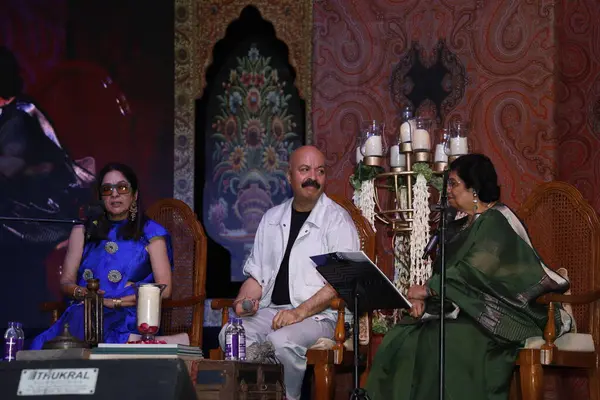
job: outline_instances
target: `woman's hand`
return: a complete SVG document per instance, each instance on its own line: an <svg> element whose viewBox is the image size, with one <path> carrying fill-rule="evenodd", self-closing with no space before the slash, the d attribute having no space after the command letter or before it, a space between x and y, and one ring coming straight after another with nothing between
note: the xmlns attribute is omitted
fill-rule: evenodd
<svg viewBox="0 0 600 400"><path fill-rule="evenodd" d="M426 286L422 285L413 285L408 289L407 296L410 300L424 300L428 298L429 294Z"/></svg>
<svg viewBox="0 0 600 400"><path fill-rule="evenodd" d="M109 298L111 299L104 298L103 301L103 305L108 308L114 308L114 303L113 299Z"/></svg>
<svg viewBox="0 0 600 400"><path fill-rule="evenodd" d="M422 300L415 300L411 301L413 306L412 307L409 312L411 316L418 319L419 318L423 315L425 308L425 302Z"/></svg>

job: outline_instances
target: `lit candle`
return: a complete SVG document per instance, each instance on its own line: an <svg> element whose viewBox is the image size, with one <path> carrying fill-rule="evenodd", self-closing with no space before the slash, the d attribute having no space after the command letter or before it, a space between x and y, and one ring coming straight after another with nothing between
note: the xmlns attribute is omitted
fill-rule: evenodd
<svg viewBox="0 0 600 400"><path fill-rule="evenodd" d="M411 131L415 133L416 127L416 122L415 118L410 120L403 123L402 124L400 128L400 138L402 143L410 143L411 141Z"/></svg>
<svg viewBox="0 0 600 400"><path fill-rule="evenodd" d="M361 151L361 147L360 146L356 148L356 162L357 164L363 161L364 159L364 157Z"/></svg>
<svg viewBox="0 0 600 400"><path fill-rule="evenodd" d="M434 158L434 162L448 162L448 157L446 153L445 152L444 145L445 144L441 143L436 145L435 153Z"/></svg>
<svg viewBox="0 0 600 400"><path fill-rule="evenodd" d="M365 153L364 151L365 156L383 156L382 137L378 135L373 135L368 138L365 144Z"/></svg>
<svg viewBox="0 0 600 400"><path fill-rule="evenodd" d="M424 129L416 129L413 134L412 142L412 146L413 150L431 150L430 137L428 131Z"/></svg>
<svg viewBox="0 0 600 400"><path fill-rule="evenodd" d="M468 145L467 138L465 137L454 137L450 139L450 152L452 156L458 156L468 154Z"/></svg>
<svg viewBox="0 0 600 400"><path fill-rule="evenodd" d="M405 154L401 153L398 145L393 145L390 149L390 166L393 167L405 167L406 165L406 158Z"/></svg>

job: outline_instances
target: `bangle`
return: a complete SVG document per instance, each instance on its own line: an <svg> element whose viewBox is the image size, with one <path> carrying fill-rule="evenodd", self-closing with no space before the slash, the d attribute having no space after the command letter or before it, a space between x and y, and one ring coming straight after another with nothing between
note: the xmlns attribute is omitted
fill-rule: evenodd
<svg viewBox="0 0 600 400"><path fill-rule="evenodd" d="M117 309L122 307L122 299L120 298L114 298L112 299L113 303L113 307Z"/></svg>
<svg viewBox="0 0 600 400"><path fill-rule="evenodd" d="M84 290L86 290L80 286L75 286L73 293L73 297L78 300L79 300L85 296Z"/></svg>

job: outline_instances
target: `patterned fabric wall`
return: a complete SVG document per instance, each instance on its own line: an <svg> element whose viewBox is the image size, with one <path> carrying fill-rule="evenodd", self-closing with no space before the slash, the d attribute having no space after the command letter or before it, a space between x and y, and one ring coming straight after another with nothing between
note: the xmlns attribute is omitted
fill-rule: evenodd
<svg viewBox="0 0 600 400"><path fill-rule="evenodd" d="M440 38L445 38L448 48L457 55L465 66L468 80L463 100L451 114L471 121L474 129L470 144L473 151L484 153L491 157L498 171L503 191L502 200L513 208L518 207L536 184L543 181L561 179L576 185L596 210L600 211L600 142L600 29L594 22L600 18L600 3L593 0L566 1L560 2L517 0L482 1L478 0L369 0L349 2L344 0L327 0L314 3L313 126L315 144L326 153L329 170L328 191L352 197L352 189L347 180L353 169L356 131L362 119L385 120L389 136L396 130L399 113L392 101L390 89L390 74L414 40L431 50ZM378 265L389 274L393 269L390 239L381 228L377 234L380 245ZM587 398L585 380L577 379L571 388L574 398ZM559 398L557 392L548 392L545 398Z"/></svg>

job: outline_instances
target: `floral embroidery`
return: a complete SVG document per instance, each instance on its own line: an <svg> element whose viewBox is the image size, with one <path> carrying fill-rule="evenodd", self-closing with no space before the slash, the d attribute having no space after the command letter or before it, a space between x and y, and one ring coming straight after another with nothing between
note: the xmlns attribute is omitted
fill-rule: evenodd
<svg viewBox="0 0 600 400"><path fill-rule="evenodd" d="M117 243L110 241L105 244L105 250L110 254L114 254L118 251L118 247Z"/></svg>
<svg viewBox="0 0 600 400"><path fill-rule="evenodd" d="M114 283L118 283L122 279L122 275L120 271L116 270L112 270L108 272L108 280Z"/></svg>

